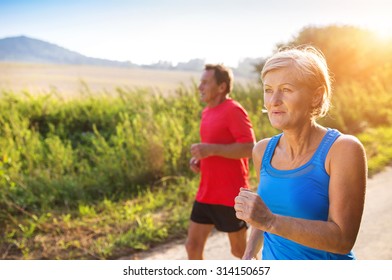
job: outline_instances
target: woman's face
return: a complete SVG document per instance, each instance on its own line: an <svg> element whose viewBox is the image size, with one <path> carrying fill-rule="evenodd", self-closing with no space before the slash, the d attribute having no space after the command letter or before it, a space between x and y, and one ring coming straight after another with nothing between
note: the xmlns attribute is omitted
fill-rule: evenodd
<svg viewBox="0 0 392 280"><path fill-rule="evenodd" d="M264 105L267 109L269 118L272 126L278 129L283 130L299 128L311 121L312 101L312 95L309 89L305 86L305 82L300 82L295 73L297 70L291 66L283 68L269 71L264 77Z"/></svg>

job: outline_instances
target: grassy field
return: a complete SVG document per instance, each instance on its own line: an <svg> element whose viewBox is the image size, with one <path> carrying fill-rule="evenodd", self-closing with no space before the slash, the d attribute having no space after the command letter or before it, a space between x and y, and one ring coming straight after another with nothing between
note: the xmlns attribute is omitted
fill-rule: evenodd
<svg viewBox="0 0 392 280"><path fill-rule="evenodd" d="M192 86L194 82L198 83L201 73L188 71L169 71L148 69L107 67L80 65L81 66L71 65L37 64L0 62L0 88L17 92L24 91L37 93L44 92L49 92L54 89L64 97L77 97L87 84L89 89L96 94L106 92L113 93L117 87L133 89L138 88L151 89L165 93L173 93L181 84L187 87ZM237 77L236 82L243 84L254 82L245 78Z"/></svg>

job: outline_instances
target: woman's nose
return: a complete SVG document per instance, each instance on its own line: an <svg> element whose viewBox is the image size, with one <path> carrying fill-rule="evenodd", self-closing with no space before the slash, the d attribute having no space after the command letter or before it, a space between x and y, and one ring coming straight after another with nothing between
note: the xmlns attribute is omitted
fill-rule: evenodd
<svg viewBox="0 0 392 280"><path fill-rule="evenodd" d="M276 92L275 90L271 96L270 101L270 103L273 105L279 105L282 101L282 95L280 90L276 90Z"/></svg>

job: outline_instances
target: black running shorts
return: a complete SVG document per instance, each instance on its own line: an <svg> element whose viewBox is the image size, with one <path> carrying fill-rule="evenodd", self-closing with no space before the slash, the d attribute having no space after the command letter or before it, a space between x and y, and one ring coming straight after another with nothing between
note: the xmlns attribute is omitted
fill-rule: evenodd
<svg viewBox="0 0 392 280"><path fill-rule="evenodd" d="M236 217L234 207L225 206L221 205L209 204L200 203L195 201L192 209L191 216L191 221L202 224L211 224L215 225L216 229L223 232L235 232L247 227L247 225L244 221L240 220Z"/></svg>

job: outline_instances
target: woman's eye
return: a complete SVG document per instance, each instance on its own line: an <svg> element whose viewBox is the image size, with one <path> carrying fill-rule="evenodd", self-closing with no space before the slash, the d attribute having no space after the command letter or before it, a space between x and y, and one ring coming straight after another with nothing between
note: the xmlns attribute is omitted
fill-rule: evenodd
<svg viewBox="0 0 392 280"><path fill-rule="evenodd" d="M264 93L268 93L269 94L273 92L272 89L266 89L265 88Z"/></svg>

